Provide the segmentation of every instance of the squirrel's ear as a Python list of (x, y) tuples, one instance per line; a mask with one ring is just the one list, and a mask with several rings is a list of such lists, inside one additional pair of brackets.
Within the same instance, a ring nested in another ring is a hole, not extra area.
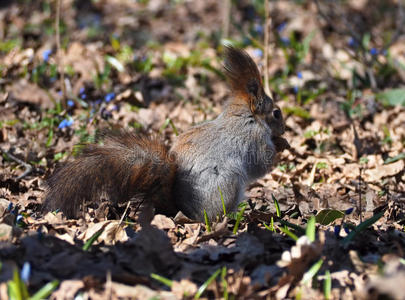
[(249, 55), (243, 50), (235, 48), (229, 45), (225, 46), (224, 61), (224, 66), (225, 74), (230, 84), (232, 91), (236, 93), (240, 97), (247, 102), (252, 112), (257, 113), (262, 113), (264, 101), (272, 101), (269, 97), (265, 95), (262, 84), (260, 73), (255, 63)]

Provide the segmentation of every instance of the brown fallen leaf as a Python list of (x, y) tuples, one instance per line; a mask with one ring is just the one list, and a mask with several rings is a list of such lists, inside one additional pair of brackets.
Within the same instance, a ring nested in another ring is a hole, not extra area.
[(404, 170), (405, 165), (404, 160), (399, 160), (397, 162), (385, 165), (377, 166), (377, 167), (373, 169), (369, 169), (365, 171), (366, 180), (371, 181), (378, 181), (382, 178), (386, 177), (393, 176)]
[(84, 284), (82, 280), (63, 280), (57, 290), (53, 292), (50, 298), (51, 299), (74, 299), (75, 296), (78, 291), (84, 287)]
[(180, 280), (182, 281), (173, 281), (172, 290), (173, 294), (180, 299), (181, 299), (186, 295), (194, 295), (197, 291), (197, 285), (189, 280), (185, 279)]
[(104, 228), (103, 232), (95, 242), (94, 244), (97, 244), (103, 241), (107, 245), (113, 245), (117, 242), (124, 242), (128, 240), (128, 237), (125, 230), (123, 225), (121, 224), (119, 220), (108, 220), (106, 221), (100, 222), (92, 225), (84, 232), (79, 236), (79, 239), (86, 240), (90, 238), (98, 231)]
[(172, 219), (167, 217), (163, 215), (158, 214), (156, 215), (155, 215), (151, 223), (151, 225), (153, 225), (159, 229), (164, 230), (174, 229), (176, 227), (175, 224)]
[(18, 101), (31, 103), (35, 104), (43, 108), (52, 108), (54, 104), (48, 94), (42, 89), (38, 86), (34, 84), (30, 83), (25, 80), (21, 80), (13, 84), (10, 91), (10, 95)]

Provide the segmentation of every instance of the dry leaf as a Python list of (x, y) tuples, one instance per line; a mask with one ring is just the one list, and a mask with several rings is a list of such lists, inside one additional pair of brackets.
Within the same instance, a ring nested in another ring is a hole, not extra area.
[(400, 160), (398, 161), (390, 164), (384, 165), (379, 166), (373, 169), (369, 169), (364, 172), (368, 181), (378, 181), (383, 178), (386, 177), (393, 176), (404, 170), (404, 160)]
[(78, 238), (85, 241), (92, 237), (95, 233), (104, 228), (103, 232), (95, 242), (94, 244), (97, 244), (103, 242), (107, 245), (113, 245), (117, 242), (124, 242), (128, 240), (128, 237), (124, 228), (125, 225), (121, 224), (119, 220), (109, 220), (101, 222), (91, 225), (86, 231), (81, 234)]

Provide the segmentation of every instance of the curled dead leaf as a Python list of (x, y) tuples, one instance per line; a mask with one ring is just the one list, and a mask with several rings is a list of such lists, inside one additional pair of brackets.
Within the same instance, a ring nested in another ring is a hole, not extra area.
[(175, 224), (172, 219), (169, 218), (163, 215), (157, 214), (159, 215), (155, 215), (151, 223), (151, 225), (153, 225), (157, 227), (158, 229), (165, 230), (173, 229), (175, 228)]
[(97, 243), (103, 242), (107, 245), (113, 245), (117, 242), (124, 242), (128, 240), (128, 237), (124, 229), (124, 225), (120, 224), (119, 220), (107, 220), (107, 221), (96, 223), (91, 226), (84, 232), (78, 238), (86, 241), (102, 228), (104, 228), (104, 230), (97, 240), (96, 240), (94, 244), (99, 244)]
[(390, 164), (377, 166), (376, 168), (367, 170), (365, 172), (366, 179), (369, 181), (378, 181), (383, 178), (386, 177), (393, 176), (404, 170), (405, 165), (404, 160), (400, 160), (398, 161)]

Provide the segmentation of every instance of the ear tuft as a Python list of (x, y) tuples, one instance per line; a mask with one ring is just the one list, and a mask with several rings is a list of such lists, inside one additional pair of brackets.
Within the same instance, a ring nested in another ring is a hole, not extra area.
[(257, 97), (259, 91), (262, 87), (261, 78), (260, 73), (255, 63), (246, 51), (228, 45), (225, 46), (224, 61), (223, 67), (224, 65), (225, 74), (229, 81), (231, 88), (234, 92), (239, 92), (243, 95)]

